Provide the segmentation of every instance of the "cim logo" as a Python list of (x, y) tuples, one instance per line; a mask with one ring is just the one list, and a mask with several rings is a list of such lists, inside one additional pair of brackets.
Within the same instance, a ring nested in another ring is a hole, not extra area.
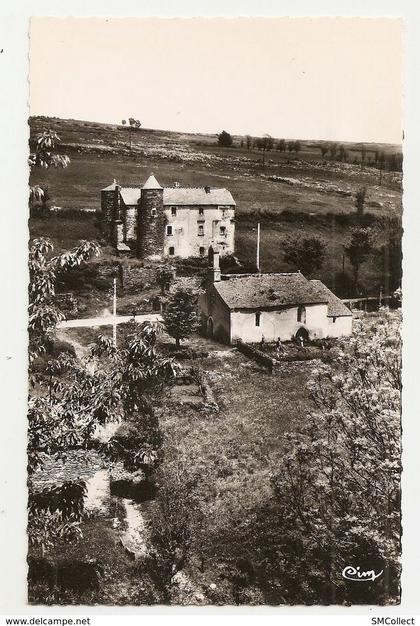
[(367, 570), (365, 571), (361, 570), (360, 566), (355, 567), (351, 566), (347, 566), (343, 569), (342, 573), (342, 577), (348, 580), (361, 582), (368, 581), (374, 581), (378, 578), (384, 573), (382, 569), (378, 574), (373, 570)]

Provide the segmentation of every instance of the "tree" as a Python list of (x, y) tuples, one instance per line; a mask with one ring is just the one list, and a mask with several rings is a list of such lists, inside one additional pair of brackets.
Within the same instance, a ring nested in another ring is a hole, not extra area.
[(293, 152), (295, 146), (295, 142), (293, 141), (289, 141), (287, 144), (287, 148), (290, 153)]
[[(277, 574), (277, 585), (284, 603), (297, 604), (374, 604), (395, 603), (399, 601), (400, 547), (401, 524), (400, 515), (400, 439), (401, 345), (398, 316), (388, 314), (380, 318), (365, 319), (341, 352), (333, 367), (323, 366), (318, 368), (310, 385), (311, 396), (316, 408), (302, 428), (288, 435), (286, 451), (272, 480), (277, 507), (278, 536), (273, 567)], [(383, 573), (373, 582), (353, 583), (343, 577), (344, 567), (351, 567)]]
[(122, 121), (122, 125), (124, 125), (125, 126), (127, 122), (126, 121), (124, 118)]
[(363, 144), (362, 143), (361, 150), (361, 167), (363, 168), (365, 164), (366, 160), (367, 153), (366, 146)]
[(348, 157), (348, 155), (347, 151), (344, 146), (341, 143), (338, 149), (339, 155), (339, 160), (342, 161), (346, 161)]
[(337, 143), (332, 143), (329, 145), (330, 157), (330, 158), (334, 160), (336, 157), (338, 147)]
[(224, 129), (218, 136), (218, 143), (219, 145), (224, 147), (228, 147), (232, 146), (233, 142), (232, 136), (226, 131)]
[(403, 230), (400, 219), (394, 218), (388, 218), (385, 222), (382, 229), (385, 235), (385, 240), (379, 249), (379, 259), (383, 268), (385, 294), (391, 293), (401, 287), (402, 273), (402, 242)]
[(61, 274), (81, 266), (91, 258), (99, 253), (99, 247), (95, 242), (81, 241), (79, 245), (70, 251), (53, 257), (53, 245), (48, 239), (38, 238), (32, 242), (29, 252), (29, 323), (28, 327), (29, 335), (29, 356), (31, 361), (42, 353), (45, 349), (45, 339), (54, 332), (57, 323), (63, 319), (63, 315), (56, 305), (55, 300), (55, 288), (57, 279)]
[(177, 348), (180, 344), (180, 341), (190, 336), (198, 327), (198, 317), (196, 309), (197, 305), (197, 296), (190, 289), (178, 289), (175, 293), (171, 295), (167, 304), (166, 309), (163, 314), (164, 323), (167, 333), (175, 339)]
[[(41, 168), (46, 169), (52, 167), (59, 167), (64, 168), (68, 166), (70, 162), (69, 156), (55, 153), (60, 140), (58, 134), (50, 129), (36, 135), (35, 144), (35, 150), (31, 152), (28, 160), (30, 168)], [(51, 196), (46, 197), (47, 190), (38, 185), (30, 186), (30, 193), (29, 202), (31, 210), (40, 202), (43, 203), (45, 208), (47, 200), (49, 200)]]
[(371, 229), (369, 228), (356, 227), (351, 229), (351, 238), (349, 242), (345, 247), (345, 252), (352, 266), (355, 289), (357, 289), (359, 277), (360, 266), (366, 261), (373, 250), (373, 237)]
[(150, 541), (151, 547), (141, 569), (142, 583), (145, 577), (149, 580), (153, 588), (154, 601), (160, 603), (170, 603), (176, 586), (174, 578), (178, 572), (185, 568), (195, 551), (201, 546), (204, 517), (197, 488), (197, 479), (191, 475), (191, 471), (181, 462), (172, 464), (158, 475), (157, 480), (159, 488), (155, 502), (156, 506), (152, 512)]
[(302, 271), (304, 275), (311, 275), (315, 270), (319, 270), (322, 266), (325, 258), (325, 253), (327, 245), (324, 240), (316, 236), (308, 236), (304, 237), (300, 235), (290, 236), (283, 240), (282, 244), (284, 255), (284, 261), (290, 265), (294, 266), (298, 270)]
[(252, 143), (252, 137), (250, 135), (246, 135), (246, 146), (248, 151), (251, 147)]
[(285, 152), (286, 150), (286, 143), (284, 139), (280, 139), (278, 142), (277, 146), (277, 150), (278, 150), (281, 152)]
[[(30, 476), (43, 465), (47, 458), (56, 457), (65, 460), (68, 450), (88, 448), (93, 445), (93, 439), (97, 426), (112, 421), (136, 422), (138, 427), (138, 438), (130, 437), (135, 447), (126, 449), (121, 440), (115, 437), (102, 449), (110, 459), (121, 459), (130, 470), (141, 469), (149, 476), (158, 460), (161, 441), (158, 422), (153, 410), (152, 400), (162, 389), (166, 382), (174, 376), (175, 368), (173, 361), (160, 356), (155, 347), (158, 328), (152, 323), (140, 325), (133, 322), (121, 347), (116, 348), (109, 338), (101, 337), (91, 346), (86, 363), (70, 355), (61, 355), (57, 360), (49, 361), (45, 369), (33, 373), (32, 379), (37, 385), (37, 392), (30, 397), (28, 416), (28, 469)], [(85, 482), (76, 480), (54, 485), (47, 490), (37, 493), (29, 480), (29, 531), (31, 546), (41, 546), (43, 552), (59, 537), (77, 538), (79, 525), (83, 515), (83, 502), (85, 494)]]
[(297, 141), (295, 141), (294, 149), (297, 155), (300, 152), (301, 148), (301, 143), (298, 139)]
[(131, 117), (128, 119), (130, 127), (135, 128), (137, 129), (141, 127), (142, 124), (141, 124), (140, 120)]
[(365, 200), (366, 202), (367, 189), (366, 187), (362, 187), (356, 192), (355, 197), (355, 205), (357, 209), (357, 214), (360, 220), (363, 216), (364, 212)]
[(174, 279), (175, 272), (173, 267), (169, 266), (163, 266), (157, 270), (156, 279), (161, 289), (161, 294), (164, 295), (170, 288), (170, 286)]
[(322, 157), (325, 158), (328, 152), (329, 148), (329, 146), (325, 144), (322, 144), (320, 147)]

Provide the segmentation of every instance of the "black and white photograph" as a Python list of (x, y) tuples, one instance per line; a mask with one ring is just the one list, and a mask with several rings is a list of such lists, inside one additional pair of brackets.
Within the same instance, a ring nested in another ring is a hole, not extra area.
[(28, 164), (28, 353), (27, 450), (27, 601), (30, 606), (187, 607), (397, 606), (401, 603), (402, 506), (401, 362), (404, 128), (403, 117), (403, 20), (390, 17), (195, 17), (38, 17), (29, 20), (29, 40)]

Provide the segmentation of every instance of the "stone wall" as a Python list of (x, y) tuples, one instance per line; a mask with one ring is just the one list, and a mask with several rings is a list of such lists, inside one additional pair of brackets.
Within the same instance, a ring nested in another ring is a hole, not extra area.
[(165, 234), (164, 243), (164, 254), (168, 257), (170, 248), (174, 248), (174, 255), (182, 258), (207, 256), (210, 245), (217, 243), (221, 256), (234, 253), (235, 228), (234, 220), (235, 212), (234, 207), (220, 207), (216, 205), (202, 207), (202, 215), (198, 205), (174, 206), (175, 213), (173, 216), (171, 207), (165, 206), (164, 210), (167, 224), (172, 226), (172, 235)]
[(112, 240), (112, 226), (114, 211), (114, 204), (115, 200), (114, 195), (114, 191), (101, 191), (101, 211), (99, 220), (101, 224), (101, 229), (105, 236), (110, 240)]
[(163, 210), (163, 189), (142, 189), (140, 208), (138, 212), (138, 257), (144, 259), (158, 259), (163, 256), (164, 244), (165, 218)]

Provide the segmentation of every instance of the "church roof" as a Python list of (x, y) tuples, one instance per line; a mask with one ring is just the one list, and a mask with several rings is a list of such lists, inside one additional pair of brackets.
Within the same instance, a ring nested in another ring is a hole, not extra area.
[(153, 174), (151, 174), (143, 186), (143, 189), (147, 190), (152, 189), (162, 189), (162, 188)]
[(344, 305), (345, 304), (319, 280), (310, 280), (311, 283), (315, 288), (317, 292), (320, 296), (323, 295), (328, 299), (328, 309), (327, 316), (329, 317), (352, 316), (350, 309)]
[(236, 276), (227, 280), (214, 283), (214, 287), (230, 309), (248, 309), (253, 310), (275, 308), (289, 305), (320, 304), (329, 302), (326, 294), (300, 273), (272, 273), (268, 274), (257, 274), (245, 276)]

